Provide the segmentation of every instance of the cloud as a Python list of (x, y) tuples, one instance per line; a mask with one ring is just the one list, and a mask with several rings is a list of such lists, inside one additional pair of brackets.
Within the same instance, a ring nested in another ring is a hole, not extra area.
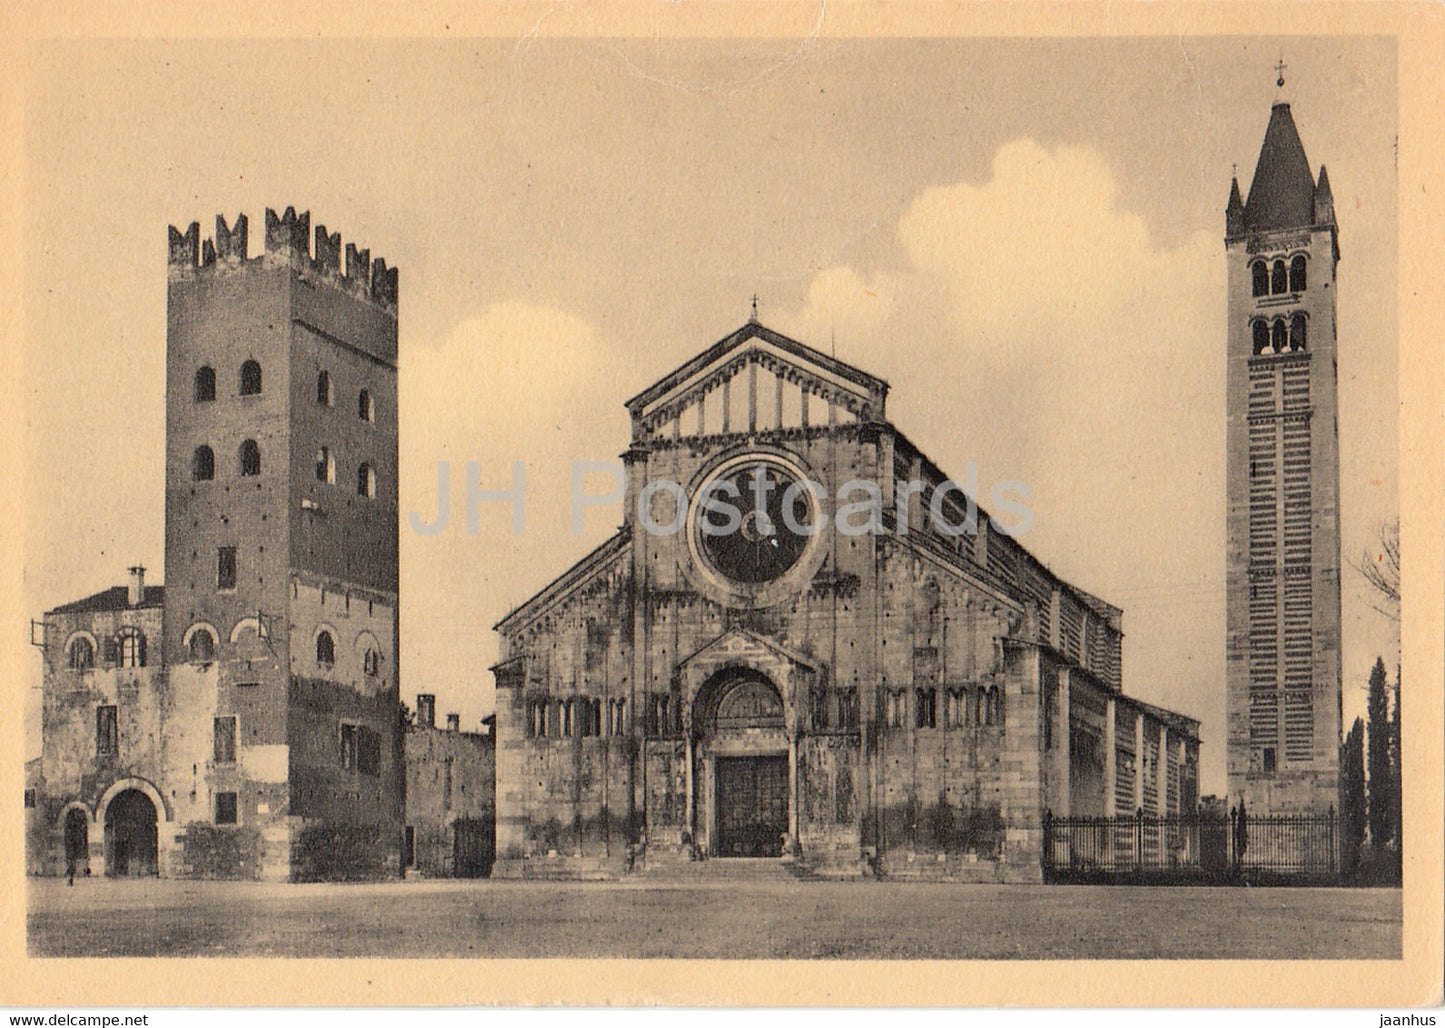
[[(1224, 259), (1218, 232), (1197, 232), (1173, 247), (1155, 240), (1144, 218), (1125, 207), (1114, 171), (1097, 151), (1082, 147), (1049, 148), (1023, 138), (999, 147), (985, 183), (961, 182), (925, 189), (908, 204), (897, 225), (898, 266), (865, 271), (841, 266), (817, 274), (794, 321), (820, 340), (819, 321), (828, 316), (872, 334), (868, 346), (838, 352), (890, 380), (889, 418), (947, 470), (961, 477), (966, 461), (977, 461), (983, 490), (1005, 478), (1024, 482), (1035, 518), (1024, 544), (1068, 579), (1126, 608), (1126, 686), (1132, 692), (1195, 714), (1222, 713)], [(1181, 652), (1201, 657), (1184, 667)], [(1223, 739), (1221, 722), (1209, 736)]]

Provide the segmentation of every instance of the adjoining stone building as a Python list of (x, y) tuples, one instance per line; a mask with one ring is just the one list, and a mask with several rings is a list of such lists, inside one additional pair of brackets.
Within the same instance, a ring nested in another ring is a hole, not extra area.
[[(459, 715), (447, 714), (445, 730), (435, 724), (435, 695), (419, 694), (413, 721), (407, 728), (405, 739), (406, 790), (403, 865), (407, 872), (432, 877), (482, 877), (490, 874), (495, 854), (495, 750), (493, 733), (461, 731)], [(487, 718), (483, 727), (490, 727), (493, 719)]]
[(970, 527), (967, 497), (885, 416), (886, 382), (771, 330), (751, 321), (628, 402), (633, 434), (626, 454), (625, 523), (617, 534), (499, 622), (502, 659), (496, 666), (498, 876), (606, 876), (709, 858), (781, 856), (817, 873), (909, 875), (977, 880), (1040, 881), (1044, 816), (1192, 811), (1198, 794), (1198, 722), (1128, 697), (1121, 690), (1121, 610), (1056, 577), (982, 509)]
[(1314, 177), (1287, 103), (1273, 105), (1247, 201), (1233, 180), (1226, 213), (1226, 254), (1228, 278), (1227, 380), (1227, 759), (1229, 800), (1258, 813), (1303, 813), (1339, 809), (1339, 752), (1342, 722), (1341, 581), (1336, 310), (1336, 269), (1340, 254), (1335, 209), (1325, 167)]
[(42, 774), (36, 788), (38, 867), (59, 874), (72, 859), (108, 873), (282, 879), (373, 877), (399, 874), (402, 839), (403, 748), (398, 696), (397, 272), (348, 243), (343, 268), (340, 236), (318, 226), (311, 251), (309, 216), (266, 211), (265, 254), (249, 258), (245, 215), (232, 228), (218, 216), (214, 239), (201, 240), (198, 224), (170, 230), (166, 374), (165, 587), (146, 586), (137, 568), (131, 585), (53, 608), (43, 619)]

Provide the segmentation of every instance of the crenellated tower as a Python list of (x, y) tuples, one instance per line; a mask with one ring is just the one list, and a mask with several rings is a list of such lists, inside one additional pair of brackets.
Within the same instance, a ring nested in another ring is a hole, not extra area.
[(1326, 169), (1314, 177), (1287, 102), (1273, 106), (1247, 200), (1234, 180), (1225, 213), (1228, 284), (1227, 373), (1227, 755), (1229, 798), (1259, 812), (1323, 811), (1338, 804), (1338, 757), (1341, 723), (1341, 633), (1336, 278), (1339, 249), (1334, 205)]
[(199, 814), (259, 839), (269, 877), (346, 877), (395, 873), (402, 833), (401, 750), (398, 718), (397, 270), (350, 243), (318, 224), (312, 241), (310, 214), (288, 207), (282, 215), (266, 210), (263, 254), (248, 256), (248, 219), (216, 220), (215, 236), (202, 241), (198, 224), (169, 232), (164, 653), (175, 691), (194, 706), (202, 737), (187, 743), (178, 728), (172, 748), (196, 751), (171, 763), (196, 769), (191, 788)]

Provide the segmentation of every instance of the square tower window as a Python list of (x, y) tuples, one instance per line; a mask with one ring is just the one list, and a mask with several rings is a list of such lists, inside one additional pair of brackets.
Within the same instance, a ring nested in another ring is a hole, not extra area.
[(235, 716), (214, 717), (214, 736), (213, 757), (215, 764), (231, 764), (236, 762), (237, 720)]
[(219, 547), (217, 553), (217, 590), (234, 590), (237, 586), (237, 547)]
[(220, 792), (215, 795), (215, 824), (238, 824), (238, 807), (237, 794), (233, 792)]
[(97, 708), (96, 725), (96, 749), (97, 755), (116, 755), (118, 751), (118, 722), (117, 707), (113, 705), (105, 705)]

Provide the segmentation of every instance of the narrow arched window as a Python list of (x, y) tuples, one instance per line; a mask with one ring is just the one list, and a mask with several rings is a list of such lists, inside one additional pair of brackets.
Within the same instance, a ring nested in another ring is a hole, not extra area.
[(250, 477), (259, 476), (261, 469), (261, 456), (258, 444), (254, 440), (248, 439), (241, 444), (239, 451), (239, 458), (240, 474), (244, 477)]
[(242, 364), (240, 374), (240, 395), (256, 395), (262, 393), (262, 373), (260, 364), (254, 360), (247, 360)]
[(1306, 317), (1302, 314), (1297, 314), (1291, 319), (1289, 338), (1289, 347), (1292, 352), (1303, 352), (1306, 348)]
[(1273, 349), (1275, 353), (1283, 353), (1287, 349), (1288, 343), (1288, 331), (1285, 323), (1283, 319), (1279, 319), (1274, 322), (1272, 329), (1272, 339)]
[(79, 636), (72, 641), (68, 654), (68, 662), (71, 669), (76, 670), (88, 670), (93, 667), (95, 656), (93, 643), (86, 636)]
[(202, 366), (196, 371), (194, 383), (194, 401), (199, 402), (207, 402), (214, 401), (216, 397), (216, 381), (214, 369), (209, 366)]
[(1304, 255), (1296, 255), (1291, 261), (1289, 273), (1289, 288), (1291, 292), (1302, 292), (1306, 290), (1307, 282), (1307, 262)]
[(146, 639), (144, 635), (138, 628), (128, 627), (121, 630), (118, 636), (119, 666), (127, 668), (137, 668), (146, 666)]
[(215, 462), (213, 450), (208, 445), (203, 445), (196, 448), (193, 454), (192, 469), (192, 476), (194, 481), (211, 481), (214, 477), (214, 466)]
[(378, 676), (380, 672), (380, 653), (374, 647), (368, 647), (365, 651), (363, 657), (363, 671), (365, 675), (372, 677)]
[(208, 628), (198, 628), (191, 633), (188, 649), (189, 658), (192, 662), (205, 663), (213, 660), (216, 646), (215, 638)]
[(1271, 293), (1277, 294), (1288, 292), (1288, 279), (1286, 266), (1283, 260), (1276, 260), (1273, 265), (1271, 276)]
[(1266, 353), (1270, 346), (1270, 335), (1269, 328), (1266, 322), (1262, 320), (1257, 320), (1252, 323), (1253, 341), (1253, 355), (1258, 356)]
[(330, 484), (335, 484), (335, 465), (334, 458), (327, 447), (318, 448), (316, 456), (316, 477), (318, 481)]
[(359, 394), (358, 401), (358, 415), (361, 420), (368, 422), (374, 422), (375, 414), (373, 399), (368, 389), (362, 389)]
[(369, 464), (364, 463), (358, 468), (357, 487), (357, 495), (369, 498), (374, 498), (376, 494), (376, 479), (374, 471)]
[(1260, 259), (1251, 264), (1252, 278), (1252, 296), (1259, 297), (1267, 295), (1269, 291), (1269, 275), (1266, 263)]
[(330, 377), (328, 371), (322, 369), (317, 376), (317, 401), (319, 405), (330, 406), (332, 402), (332, 393)]
[(335, 662), (335, 642), (329, 631), (323, 630), (316, 636), (316, 660), (318, 664), (325, 666), (332, 666)]

